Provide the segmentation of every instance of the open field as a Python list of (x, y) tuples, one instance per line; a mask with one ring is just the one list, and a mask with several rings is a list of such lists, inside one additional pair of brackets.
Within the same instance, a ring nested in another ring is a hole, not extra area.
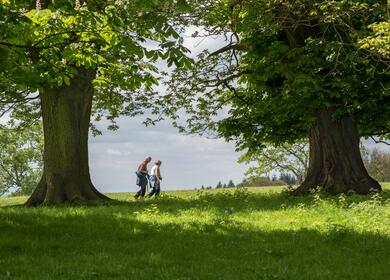
[(130, 193), (108, 194), (121, 201), (105, 205), (88, 207), (84, 206), (44, 207), (30, 209), (19, 206), (25, 201), (25, 197), (0, 198), (0, 279), (204, 279), (370, 279), (381, 280), (390, 279), (390, 184), (385, 184), (385, 192), (363, 196), (354, 195), (326, 196), (318, 193), (305, 197), (291, 197), (284, 193), (280, 187), (219, 190), (165, 192), (163, 197), (135, 201)]

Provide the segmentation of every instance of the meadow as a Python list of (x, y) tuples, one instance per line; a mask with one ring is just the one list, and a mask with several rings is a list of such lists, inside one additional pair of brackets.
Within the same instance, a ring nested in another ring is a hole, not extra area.
[(353, 194), (349, 195), (329, 196), (317, 192), (305, 197), (292, 197), (281, 187), (164, 192), (162, 197), (135, 201), (131, 193), (107, 194), (117, 200), (104, 205), (25, 208), (21, 205), (27, 197), (0, 198), (0, 279), (179, 279), (184, 280), (201, 279), (366, 279), (380, 280), (390, 279), (390, 184), (386, 184), (383, 192), (362, 196)]

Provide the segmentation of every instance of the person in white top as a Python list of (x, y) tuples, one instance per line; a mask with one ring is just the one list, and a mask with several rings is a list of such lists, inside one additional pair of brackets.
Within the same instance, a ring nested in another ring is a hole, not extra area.
[(157, 160), (151, 170), (149, 179), (151, 184), (152, 189), (148, 195), (148, 197), (155, 195), (156, 197), (159, 196), (160, 192), (160, 187), (162, 178), (161, 175), (160, 167), (162, 162), (159, 160)]

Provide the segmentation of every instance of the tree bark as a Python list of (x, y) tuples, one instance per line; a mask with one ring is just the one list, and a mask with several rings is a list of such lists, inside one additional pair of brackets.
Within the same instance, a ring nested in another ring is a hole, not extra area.
[(47, 88), (40, 90), (40, 95), (44, 134), (44, 172), (41, 180), (31, 196), (26, 203), (26, 206), (49, 205), (54, 205), (68, 202), (72, 203), (76, 202), (106, 200), (108, 198), (96, 190), (91, 181), (90, 177), (88, 159), (88, 136), (93, 94), (93, 88), (91, 83), (95, 76), (95, 70), (79, 68), (78, 73), (71, 81), (69, 86), (64, 85), (58, 88)]
[(324, 109), (317, 112), (317, 121), (312, 127), (310, 131), (310, 156), (308, 173), (303, 183), (295, 190), (293, 194), (302, 194), (307, 193), (316, 188), (332, 194), (346, 193), (350, 191), (354, 191), (360, 194), (366, 194), (373, 190), (382, 191), (380, 184), (369, 175), (363, 163), (359, 148), (359, 136), (355, 122), (352, 116), (347, 115), (338, 120), (332, 118), (332, 109)]

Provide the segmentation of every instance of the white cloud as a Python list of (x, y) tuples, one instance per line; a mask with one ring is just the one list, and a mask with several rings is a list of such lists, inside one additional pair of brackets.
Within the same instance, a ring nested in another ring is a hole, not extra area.
[(108, 155), (119, 156), (122, 154), (120, 150), (116, 149), (114, 149), (108, 148), (106, 152), (107, 152)]

